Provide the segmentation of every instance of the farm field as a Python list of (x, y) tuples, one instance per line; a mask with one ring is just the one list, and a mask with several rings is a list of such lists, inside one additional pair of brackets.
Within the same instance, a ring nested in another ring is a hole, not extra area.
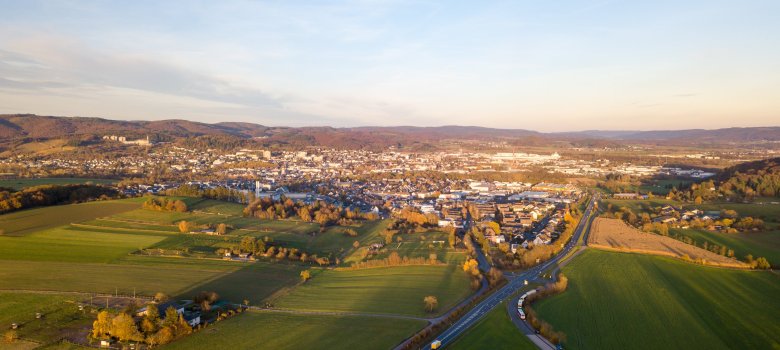
[(761, 257), (767, 258), (769, 262), (775, 265), (780, 264), (780, 230), (759, 232), (737, 233), (727, 233), (715, 232), (699, 229), (684, 229), (672, 228), (669, 230), (670, 236), (677, 234), (690, 237), (700, 246), (705, 241), (711, 244), (715, 244), (733, 249), (736, 257), (743, 259), (748, 254), (752, 254), (754, 258)]
[(134, 287), (137, 293), (144, 295), (154, 295), (157, 291), (173, 295), (192, 289), (194, 285), (204, 283), (230, 270), (223, 268), (207, 268), (196, 266), (168, 266), (146, 265), (77, 263), (44, 261), (19, 261), (5, 260), (0, 265), (0, 285), (3, 289), (92, 292), (101, 293), (114, 293), (117, 289), (120, 294), (132, 294)]
[(644, 192), (651, 192), (658, 195), (666, 195), (670, 192), (671, 188), (667, 188), (667, 186), (673, 186), (679, 189), (681, 186), (689, 184), (693, 182), (693, 181), (685, 179), (651, 179), (644, 183), (637, 189)]
[(81, 184), (85, 184), (89, 183), (94, 184), (113, 184), (117, 182), (117, 180), (105, 179), (83, 178), (27, 178), (23, 179), (0, 179), (0, 187), (7, 187), (19, 190), (24, 189), (22, 188), (44, 185), (58, 185)]
[[(436, 231), (437, 232), (427, 232), (404, 235), (401, 235), (403, 241), (385, 245), (381, 252), (370, 259), (380, 259), (387, 258), (392, 252), (396, 252), (402, 257), (407, 257), (414, 258), (421, 257), (428, 258), (431, 253), (436, 254), (439, 261), (451, 264), (462, 264), (466, 259), (466, 253), (463, 251), (457, 251), (449, 247), (448, 240), (448, 234)], [(385, 242), (382, 238), (381, 242)]]
[(292, 287), (300, 281), (300, 271), (305, 269), (299, 265), (279, 263), (254, 262), (256, 263), (247, 264), (233, 271), (218, 276), (181, 293), (181, 298), (188, 298), (200, 291), (216, 291), (222, 298), (238, 303), (247, 300), (253, 305), (259, 305), (279, 289)]
[(519, 331), (507, 314), (506, 308), (502, 307), (496, 307), (489, 313), (483, 319), (454, 342), (448, 349), (458, 350), (481, 349), (503, 349), (532, 350), (537, 348), (528, 338), (528, 337)]
[(202, 348), (227, 349), (353, 349), (367, 348), (388, 349), (393, 347), (425, 325), (425, 321), (391, 319), (371, 317), (299, 315), (250, 311), (230, 319), (213, 325), (207, 329), (163, 347), (167, 350)]
[(541, 301), (534, 306), (541, 317), (566, 334), (565, 348), (592, 349), (651, 349), (674, 348), (699, 349), (767, 349), (780, 347), (780, 305), (775, 298), (780, 292), (780, 277), (771, 272), (730, 270), (688, 264), (669, 258), (627, 253), (608, 252), (588, 249), (563, 268), (563, 272), (569, 279), (568, 291)]
[(413, 316), (427, 316), (423, 306), (423, 297), (430, 295), (438, 297), (439, 305), (436, 314), (440, 313), (450, 308), (471, 293), (467, 277), (459, 267), (452, 265), (447, 266), (405, 266), (356, 270), (328, 270), (318, 271), (311, 280), (272, 300), (273, 304), (279, 308), (300, 310), (354, 312), (413, 315)]
[(687, 258), (695, 261), (700, 260), (712, 265), (746, 268), (746, 264), (676, 240), (672, 238), (650, 233), (643, 232), (618, 219), (597, 218), (592, 222), (591, 232), (588, 238), (588, 245), (597, 248), (602, 249), (670, 256), (678, 258)]
[(78, 204), (54, 206), (23, 210), (7, 214), (0, 215), (0, 226), (4, 231), (4, 235), (9, 236), (18, 236), (33, 232), (77, 222), (92, 220), (101, 217), (113, 215), (138, 208), (140, 204), (134, 202), (129, 200), (119, 200), (115, 201), (107, 201), (93, 202)]
[(70, 262), (97, 262), (108, 263), (140, 248), (148, 246), (160, 241), (165, 237), (159, 236), (96, 232), (84, 231), (77, 228), (66, 226), (33, 233), (20, 237), (6, 237), (0, 236), (0, 260), (39, 260)]
[[(62, 335), (60, 329), (68, 327), (73, 328), (88, 325), (91, 320), (78, 311), (77, 302), (82, 301), (81, 297), (74, 295), (56, 294), (0, 293), (0, 329), (4, 331), (9, 328), (11, 323), (16, 323), (21, 327), (17, 330), (20, 337), (34, 342), (23, 342), (8, 344), (1, 343), (9, 349), (18, 349), (28, 345), (35, 347), (58, 340)], [(42, 319), (35, 319), (36, 311), (43, 314)]]

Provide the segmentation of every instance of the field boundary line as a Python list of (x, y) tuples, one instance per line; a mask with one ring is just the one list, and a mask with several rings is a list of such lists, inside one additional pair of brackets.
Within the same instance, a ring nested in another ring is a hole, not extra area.
[(249, 306), (249, 309), (258, 312), (269, 312), (308, 315), (339, 316), (347, 316), (370, 317), (385, 318), (406, 319), (424, 321), (430, 323), (437, 318), (428, 318), (404, 315), (394, 314), (372, 313), (349, 312), (320, 310), (296, 309), (267, 308), (263, 308), (255, 306)]
[(146, 232), (163, 233), (168, 235), (175, 234), (179, 234), (179, 232), (170, 231), (154, 230), (144, 229), (122, 228), (102, 226), (95, 225), (91, 225), (76, 223), (70, 223), (70, 226), (77, 227), (89, 228), (98, 229), (115, 230), (122, 231), (141, 231)]

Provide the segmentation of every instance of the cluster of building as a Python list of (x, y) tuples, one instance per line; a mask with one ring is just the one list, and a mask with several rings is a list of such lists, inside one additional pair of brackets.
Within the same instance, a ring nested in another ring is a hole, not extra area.
[(148, 136), (144, 139), (132, 140), (128, 140), (126, 136), (107, 135), (102, 138), (105, 141), (114, 141), (122, 143), (128, 145), (132, 145), (151, 146), (152, 144)]

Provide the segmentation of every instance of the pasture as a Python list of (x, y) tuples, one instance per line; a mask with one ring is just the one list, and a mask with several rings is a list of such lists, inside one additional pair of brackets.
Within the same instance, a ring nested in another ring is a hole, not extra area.
[[(37, 342), (35, 346), (52, 342), (58, 340), (63, 334), (62, 328), (74, 328), (86, 326), (92, 322), (92, 316), (79, 311), (77, 305), (83, 298), (76, 295), (56, 294), (0, 293), (0, 329), (4, 331), (9, 328), (11, 323), (15, 323), (19, 325), (18, 333), (21, 338)], [(24, 346), (29, 343), (21, 342), (17, 344), (3, 344), (12, 349), (17, 349), (17, 345)], [(44, 316), (39, 319), (34, 318), (38, 311)]]
[(104, 201), (67, 205), (53, 206), (23, 210), (11, 213), (0, 215), (0, 229), (4, 229), (4, 235), (9, 236), (18, 236), (27, 234), (33, 232), (77, 222), (87, 221), (128, 211), (138, 208), (140, 204), (127, 200), (120, 200), (116, 201)]
[(566, 334), (565, 348), (596, 349), (658, 349), (675, 348), (698, 349), (767, 349), (780, 347), (780, 305), (775, 298), (780, 292), (780, 277), (771, 272), (729, 270), (687, 264), (668, 258), (626, 253), (607, 252), (588, 249), (563, 268), (563, 272), (569, 279), (568, 291), (541, 301), (533, 306), (542, 318)]
[(118, 293), (132, 296), (134, 290), (141, 295), (153, 295), (158, 292), (174, 295), (190, 290), (195, 286), (205, 283), (221, 275), (236, 270), (239, 266), (234, 266), (228, 269), (218, 266), (207, 266), (190, 264), (172, 265), (151, 264), (147, 265), (127, 264), (104, 264), (44, 261), (21, 261), (5, 260), (0, 265), (0, 285), (4, 289), (24, 290), (69, 291), (105, 293)]
[(223, 298), (238, 303), (247, 300), (253, 305), (259, 305), (279, 289), (291, 287), (300, 281), (300, 272), (303, 268), (299, 265), (279, 263), (256, 262), (247, 264), (235, 270), (218, 276), (181, 293), (181, 298), (188, 298), (200, 291), (215, 291)]
[(28, 234), (20, 237), (8, 237), (0, 236), (0, 260), (21, 260), (77, 262), (108, 263), (141, 248), (147, 247), (160, 241), (165, 237), (159, 236), (116, 233), (93, 232), (65, 226)]
[(447, 349), (457, 350), (482, 349), (494, 349), (532, 350), (537, 348), (514, 324), (507, 313), (506, 308), (502, 305), (495, 308), (474, 326), (468, 330), (453, 343)]
[(714, 232), (701, 229), (684, 229), (672, 228), (669, 232), (670, 236), (679, 235), (690, 237), (695, 241), (697, 246), (701, 246), (705, 241), (710, 245), (715, 244), (721, 246), (726, 246), (730, 249), (733, 249), (736, 257), (743, 260), (747, 254), (752, 254), (754, 258), (761, 257), (767, 258), (769, 262), (777, 266), (780, 262), (780, 231), (776, 230), (772, 231), (739, 233), (728, 233)]
[(24, 188), (43, 185), (60, 185), (83, 184), (94, 184), (99, 185), (104, 184), (113, 184), (117, 182), (117, 180), (105, 179), (83, 178), (24, 178), (22, 179), (0, 179), (0, 187), (6, 187), (13, 188), (17, 190), (20, 190)]
[(439, 307), (433, 314), (439, 314), (447, 310), (471, 293), (468, 278), (459, 267), (452, 265), (445, 266), (407, 266), (353, 270), (324, 270), (314, 274), (312, 279), (288, 292), (274, 298), (272, 302), (277, 308), (316, 311), (360, 312), (368, 313), (397, 314), (420, 316), (428, 316), (424, 309), (423, 300), (425, 296), (432, 295), (438, 297)]
[(231, 349), (353, 349), (365, 348), (386, 349), (391, 348), (426, 325), (424, 321), (392, 319), (373, 317), (301, 315), (249, 311), (233, 318), (217, 323), (202, 331), (163, 347), (169, 350), (198, 348)]
[[(450, 264), (462, 264), (466, 259), (466, 252), (462, 251), (458, 251), (449, 247), (448, 240), (448, 234), (437, 231), (432, 232), (427, 232), (403, 235), (399, 235), (403, 240), (400, 242), (395, 242), (388, 244), (377, 254), (370, 259), (380, 259), (387, 258), (392, 252), (396, 252), (402, 257), (416, 258), (421, 257), (427, 258), (432, 254), (436, 254), (438, 260)], [(360, 257), (360, 254), (352, 254), (357, 256)], [(384, 243), (383, 237), (380, 241)], [(368, 249), (363, 246), (363, 250)]]

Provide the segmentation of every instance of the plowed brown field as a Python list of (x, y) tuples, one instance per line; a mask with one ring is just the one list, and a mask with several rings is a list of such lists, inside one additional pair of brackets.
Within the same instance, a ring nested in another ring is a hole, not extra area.
[(643, 253), (681, 258), (686, 255), (692, 260), (709, 265), (742, 268), (748, 268), (748, 265), (738, 261), (676, 240), (671, 238), (651, 233), (646, 233), (628, 225), (620, 219), (596, 218), (593, 223), (588, 241), (588, 246), (608, 250)]

